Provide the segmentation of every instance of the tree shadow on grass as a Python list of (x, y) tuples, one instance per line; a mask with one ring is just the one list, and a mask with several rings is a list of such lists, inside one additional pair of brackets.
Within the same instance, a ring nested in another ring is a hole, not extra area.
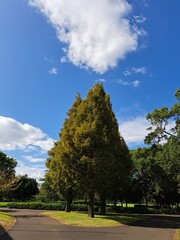
[(115, 221), (125, 225), (142, 227), (153, 228), (161, 228), (178, 229), (180, 226), (180, 215), (149, 215), (151, 216), (143, 215), (105, 215), (107, 216), (103, 216), (100, 218), (113, 220)]

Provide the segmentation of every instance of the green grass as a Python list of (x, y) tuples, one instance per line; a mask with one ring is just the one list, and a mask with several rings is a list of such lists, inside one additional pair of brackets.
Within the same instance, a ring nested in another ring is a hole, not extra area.
[(8, 202), (0, 202), (0, 207), (7, 207)]
[(14, 217), (13, 217), (8, 214), (1, 212), (0, 213), (0, 235), (7, 229), (10, 227), (14, 220)]
[(45, 214), (55, 219), (56, 219), (62, 223), (70, 225), (80, 226), (87, 227), (114, 227), (119, 226), (123, 224), (130, 224), (137, 221), (147, 219), (147, 217), (135, 215), (109, 215), (103, 216), (99, 215), (95, 215), (95, 218), (88, 218), (87, 213), (83, 213), (73, 212), (69, 213), (63, 212), (46, 212), (43, 214)]

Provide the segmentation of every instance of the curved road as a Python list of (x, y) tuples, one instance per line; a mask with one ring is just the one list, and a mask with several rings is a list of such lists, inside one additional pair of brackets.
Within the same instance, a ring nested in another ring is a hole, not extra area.
[(90, 228), (70, 226), (62, 224), (55, 220), (49, 218), (40, 214), (43, 211), (33, 210), (22, 210), (12, 209), (8, 210), (2, 209), (0, 210), (3, 211), (8, 212), (16, 217), (16, 222), (12, 228), (6, 233), (0, 237), (0, 240), (93, 240), (157, 240), (174, 240), (174, 235), (178, 226), (180, 226), (180, 216), (164, 216), (166, 215), (152, 217), (152, 219), (142, 223), (137, 223), (133, 226), (129, 226), (125, 225), (119, 227), (105, 228)]

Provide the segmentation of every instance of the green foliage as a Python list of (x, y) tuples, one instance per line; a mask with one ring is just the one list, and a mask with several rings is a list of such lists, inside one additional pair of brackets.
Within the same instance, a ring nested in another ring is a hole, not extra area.
[[(46, 210), (55, 210), (64, 211), (66, 207), (66, 202), (52, 202), (54, 203), (49, 202), (43, 203), (45, 202), (12, 202), (7, 204), (7, 207), (11, 208), (24, 209), (29, 209)], [(74, 203), (71, 205), (71, 209), (74, 211), (87, 211), (87, 203), (79, 204)], [(98, 212), (99, 208), (97, 205), (94, 210)]]
[(144, 197), (148, 203), (149, 200), (155, 201), (159, 206), (165, 207), (178, 204), (179, 203), (180, 195), (179, 189), (180, 183), (180, 152), (179, 143), (177, 139), (170, 137), (165, 145), (154, 145), (149, 148), (139, 148), (135, 150), (131, 150), (131, 155), (134, 165), (133, 181), (133, 185), (140, 198), (139, 201)]
[(20, 176), (16, 178), (9, 191), (8, 192), (8, 196), (10, 199), (23, 200), (28, 200), (32, 198), (33, 196), (37, 194), (39, 190), (38, 188), (38, 184), (36, 180), (32, 178), (30, 178), (26, 175), (22, 176)]
[(7, 207), (8, 203), (9, 202), (0, 202), (0, 208), (5, 207)]
[(15, 168), (17, 163), (15, 159), (9, 157), (5, 154), (2, 152), (0, 152), (0, 198), (3, 198), (6, 192), (7, 192), (11, 185), (14, 180), (15, 174)]
[(10, 208), (25, 209), (29, 209), (46, 210), (63, 210), (65, 209), (65, 205), (64, 201), (63, 203), (50, 203), (34, 202), (12, 202), (8, 204), (9, 209)]
[[(152, 113), (148, 113), (147, 117), (146, 117), (152, 126), (148, 129), (148, 130), (152, 131), (146, 136), (145, 141), (145, 143), (149, 144), (152, 143), (157, 143), (161, 141), (162, 139), (166, 139), (170, 136), (176, 139), (180, 142), (180, 89), (177, 89), (175, 95), (178, 101), (179, 102), (175, 103), (169, 110), (167, 107), (163, 107), (160, 109), (155, 109)], [(175, 123), (175, 127), (171, 127), (170, 130), (167, 130), (167, 126), (173, 122)]]
[(110, 101), (109, 95), (106, 94), (101, 84), (95, 84), (93, 88), (89, 90), (87, 96), (83, 101), (78, 94), (74, 103), (68, 113), (68, 118), (66, 119), (59, 135), (60, 137), (59, 141), (55, 143), (54, 147), (49, 153), (49, 157), (46, 164), (48, 171), (46, 175), (46, 179), (59, 195), (65, 197), (69, 203), (72, 199), (75, 192), (80, 192), (89, 195), (91, 204), (91, 214), (93, 211), (94, 194), (105, 195), (108, 189), (117, 188), (118, 183), (122, 188), (129, 182), (129, 178), (131, 166), (130, 162), (128, 149), (122, 137), (119, 133), (118, 126)]

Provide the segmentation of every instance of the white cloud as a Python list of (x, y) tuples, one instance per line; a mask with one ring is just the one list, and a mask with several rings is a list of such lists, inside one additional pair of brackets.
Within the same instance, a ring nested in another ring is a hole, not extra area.
[(150, 126), (148, 122), (145, 117), (140, 116), (133, 119), (127, 120), (120, 123), (119, 124), (119, 129), (121, 134), (125, 140), (127, 144), (131, 144), (132, 143), (134, 144), (143, 143), (144, 141), (145, 136), (149, 133), (148, 132), (146, 129)]
[(102, 78), (98, 78), (100, 79), (96, 79), (95, 82), (102, 82), (100, 83), (106, 82), (106, 79)]
[(125, 69), (123, 72), (124, 77), (125, 76), (129, 76), (135, 74), (146, 74), (147, 73), (147, 69), (144, 67), (133, 67), (129, 69)]
[(141, 67), (137, 68), (138, 67), (133, 67), (132, 70), (135, 74), (139, 74), (138, 73), (142, 74), (146, 74), (147, 70), (145, 67)]
[(141, 15), (142, 16), (134, 16), (135, 21), (138, 23), (142, 23), (146, 21), (146, 18), (145, 17)]
[(34, 178), (38, 181), (42, 178), (43, 178), (46, 170), (46, 168), (41, 166), (36, 166), (32, 167), (28, 166), (25, 165), (20, 163), (16, 168), (16, 171), (17, 175), (23, 175), (27, 174), (29, 177)]
[(138, 80), (131, 81), (127, 81), (120, 79), (115, 80), (120, 84), (124, 86), (129, 86), (138, 87), (140, 85), (140, 81)]
[(62, 58), (61, 56), (60, 62), (62, 63), (66, 63), (68, 61), (66, 57), (67, 56), (63, 56)]
[(136, 80), (132, 82), (132, 84), (134, 87), (138, 87), (140, 83), (140, 81), (138, 80)]
[(132, 7), (127, 0), (78, 0), (74, 1), (68, 0), (29, 0), (29, 4), (39, 9), (47, 18), (56, 30), (59, 41), (66, 44), (65, 51), (65, 58), (77, 66), (88, 69), (89, 68), (98, 73), (103, 73), (109, 69), (116, 67), (119, 60), (124, 58), (127, 53), (135, 51), (138, 46), (139, 34), (142, 35), (142, 30), (138, 31), (130, 22), (128, 18), (131, 11)]
[(49, 73), (53, 75), (57, 75), (58, 73), (57, 68), (52, 67), (54, 68), (50, 69)]
[(25, 124), (19, 122), (14, 119), (1, 116), (0, 117), (0, 150), (11, 150), (22, 149), (26, 151), (26, 150), (30, 149), (39, 148), (44, 151), (47, 151), (53, 147), (54, 141), (53, 139), (49, 137), (38, 128), (36, 128), (26, 123), (23, 123)]
[(32, 163), (44, 163), (45, 162), (45, 158), (40, 158), (29, 156), (23, 156), (24, 159)]
[(131, 85), (130, 82), (122, 80), (121, 78), (119, 81), (118, 79), (118, 83), (124, 86), (130, 86)]
[(131, 71), (126, 69), (127, 70), (123, 71), (123, 75), (126, 76), (130, 76), (132, 74)]

